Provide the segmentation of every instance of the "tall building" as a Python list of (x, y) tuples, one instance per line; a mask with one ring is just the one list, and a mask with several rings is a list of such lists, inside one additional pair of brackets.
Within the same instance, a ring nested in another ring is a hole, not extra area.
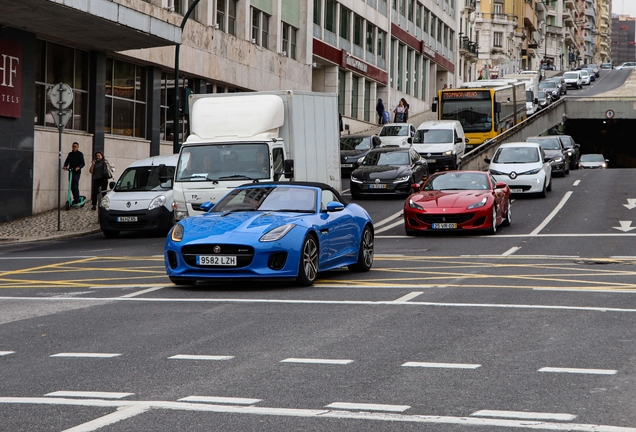
[(636, 18), (625, 15), (616, 15), (612, 18), (611, 49), (611, 57), (614, 64), (617, 65), (626, 62), (631, 62), (636, 61)]
[(598, 44), (598, 63), (607, 63), (611, 62), (611, 9), (612, 5), (611, 0), (599, 0), (599, 6), (600, 18), (598, 21), (598, 31), (599, 35)]

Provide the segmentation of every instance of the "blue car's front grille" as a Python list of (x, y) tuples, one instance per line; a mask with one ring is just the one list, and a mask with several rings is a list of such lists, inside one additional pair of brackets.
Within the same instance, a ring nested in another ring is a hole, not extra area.
[[(213, 244), (199, 244), (197, 245), (187, 245), (182, 248), (181, 252), (183, 259), (189, 266), (203, 268), (236, 268), (245, 267), (251, 264), (254, 256), (254, 250), (253, 246), (243, 245)], [(208, 255), (231, 256), (237, 256), (237, 265), (232, 267), (224, 266), (200, 266), (196, 264), (196, 259), (197, 255)], [(214, 248), (218, 248), (216, 252)]]

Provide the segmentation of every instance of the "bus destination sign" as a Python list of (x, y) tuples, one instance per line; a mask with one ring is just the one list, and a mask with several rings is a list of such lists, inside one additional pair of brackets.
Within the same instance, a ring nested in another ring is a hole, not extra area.
[(443, 98), (446, 99), (460, 99), (469, 100), (486, 99), (486, 100), (490, 99), (490, 92), (487, 90), (473, 90), (457, 91), (446, 91), (442, 92)]

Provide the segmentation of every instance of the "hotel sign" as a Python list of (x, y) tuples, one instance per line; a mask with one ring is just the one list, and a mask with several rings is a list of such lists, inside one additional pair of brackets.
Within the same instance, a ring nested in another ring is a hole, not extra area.
[(0, 39), (0, 116), (16, 118), (20, 118), (22, 109), (22, 45), (11, 41)]
[(365, 73), (367, 73), (368, 67), (366, 66), (368, 65), (363, 62), (349, 55), (346, 58), (346, 64), (351, 67), (355, 69), (359, 70)]

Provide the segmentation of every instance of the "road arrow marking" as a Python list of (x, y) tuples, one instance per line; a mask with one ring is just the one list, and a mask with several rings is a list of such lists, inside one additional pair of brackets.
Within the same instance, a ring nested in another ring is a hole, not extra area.
[(636, 229), (636, 227), (631, 227), (632, 221), (619, 221), (619, 222), (621, 226), (619, 227), (613, 227), (613, 228), (624, 232), (628, 232), (632, 230)]
[(636, 199), (627, 199), (628, 203), (629, 204), (623, 204), (625, 207), (631, 210), (631, 209), (636, 208)]

